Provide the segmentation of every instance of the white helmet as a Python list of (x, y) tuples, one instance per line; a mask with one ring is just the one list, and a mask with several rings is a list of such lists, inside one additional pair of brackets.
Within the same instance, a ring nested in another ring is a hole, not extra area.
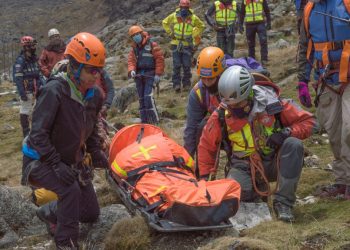
[(253, 77), (246, 68), (239, 66), (235, 65), (226, 69), (221, 76), (219, 80), (218, 86), (218, 90), (221, 97), (225, 99), (230, 99), (234, 103), (238, 103), (248, 98), (255, 81)]
[(49, 38), (54, 35), (60, 35), (60, 32), (55, 28), (53, 28), (48, 31), (48, 36)]

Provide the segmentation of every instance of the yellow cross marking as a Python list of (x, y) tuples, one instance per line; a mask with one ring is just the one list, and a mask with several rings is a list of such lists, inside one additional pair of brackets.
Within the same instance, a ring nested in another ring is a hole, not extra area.
[(141, 152), (136, 153), (131, 156), (134, 158), (140, 155), (143, 155), (145, 158), (147, 160), (151, 158), (150, 154), (148, 152), (152, 150), (158, 148), (156, 147), (158, 146), (154, 145), (148, 148), (146, 148), (141, 145), (139, 148), (139, 149)]

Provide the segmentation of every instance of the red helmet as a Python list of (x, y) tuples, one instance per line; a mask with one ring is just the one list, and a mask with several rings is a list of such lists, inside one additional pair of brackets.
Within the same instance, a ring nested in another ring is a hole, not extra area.
[(190, 0), (180, 0), (179, 5), (179, 7), (185, 7), (189, 8), (190, 6)]
[(24, 46), (28, 46), (36, 44), (36, 43), (33, 37), (29, 36), (23, 36), (20, 41), (21, 45)]

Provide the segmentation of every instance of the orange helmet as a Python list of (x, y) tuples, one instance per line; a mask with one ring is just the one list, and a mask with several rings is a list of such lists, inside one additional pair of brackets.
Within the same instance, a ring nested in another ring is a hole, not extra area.
[(185, 7), (189, 8), (190, 6), (190, 0), (180, 0), (179, 5), (179, 7)]
[(220, 48), (216, 47), (205, 47), (200, 53), (197, 60), (197, 73), (200, 77), (207, 78), (213, 78), (218, 76), (223, 72), (226, 67), (224, 53)]
[(128, 35), (131, 37), (138, 33), (139, 33), (143, 32), (143, 29), (139, 26), (136, 25), (132, 26), (129, 28)]
[(68, 44), (65, 51), (65, 55), (69, 55), (73, 57), (76, 61), (82, 64), (85, 64), (97, 67), (104, 67), (105, 63), (106, 53), (103, 43), (95, 36), (89, 33), (83, 32), (75, 35)]

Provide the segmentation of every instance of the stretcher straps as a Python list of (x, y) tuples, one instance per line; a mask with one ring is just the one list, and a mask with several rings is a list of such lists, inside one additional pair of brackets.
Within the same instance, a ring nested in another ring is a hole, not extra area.
[(137, 175), (139, 175), (140, 172), (144, 170), (149, 169), (159, 168), (173, 166), (178, 166), (178, 163), (174, 161), (163, 161), (165, 162), (160, 162), (148, 164), (138, 168), (130, 171), (127, 173), (127, 177), (129, 178), (133, 177)]

